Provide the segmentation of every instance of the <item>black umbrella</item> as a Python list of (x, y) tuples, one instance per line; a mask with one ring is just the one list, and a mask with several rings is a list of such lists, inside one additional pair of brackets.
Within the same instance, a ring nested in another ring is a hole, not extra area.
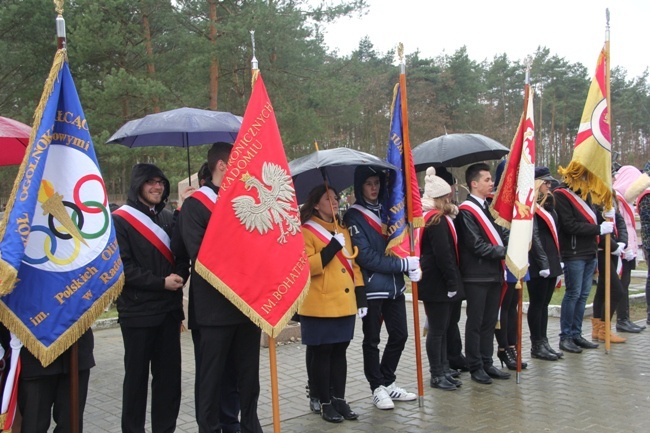
[(362, 165), (374, 167), (379, 171), (390, 170), (397, 171), (397, 167), (373, 155), (348, 148), (336, 148), (325, 150), (320, 150), (289, 162), (289, 167), (294, 183), (298, 202), (303, 203), (307, 198), (310, 191), (315, 187), (323, 184), (327, 179), (327, 184), (339, 192), (353, 185), (354, 181), (354, 172), (357, 166)]
[(488, 160), (497, 160), (509, 153), (509, 149), (498, 142), (490, 138), (480, 134), (466, 134), (459, 133), (455, 134), (446, 134), (420, 144), (414, 147), (412, 153), (416, 171), (424, 171), (428, 166), (459, 167), (477, 162)]
[(231, 113), (184, 107), (176, 109), (148, 115), (142, 118), (129, 121), (110, 137), (107, 143), (117, 143), (129, 147), (168, 146), (183, 147), (187, 148), (188, 168), (188, 176), (191, 176), (190, 167), (189, 146), (208, 144), (220, 141), (231, 143), (235, 141), (242, 122), (242, 118)]

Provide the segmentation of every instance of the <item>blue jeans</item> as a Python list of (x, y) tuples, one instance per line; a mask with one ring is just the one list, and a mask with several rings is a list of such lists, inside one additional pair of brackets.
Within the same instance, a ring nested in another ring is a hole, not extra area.
[(561, 329), (560, 338), (575, 338), (581, 336), (582, 323), (587, 299), (592, 286), (594, 273), (597, 265), (597, 258), (583, 260), (566, 260), (564, 270), (566, 291), (561, 306), (561, 316), (560, 321)]

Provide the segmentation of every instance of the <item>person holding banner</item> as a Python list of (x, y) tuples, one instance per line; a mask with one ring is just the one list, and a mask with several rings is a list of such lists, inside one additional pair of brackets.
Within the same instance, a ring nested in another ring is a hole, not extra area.
[[(419, 281), (421, 274), (419, 257), (400, 258), (386, 255), (387, 240), (382, 231), (381, 224), (381, 204), (386, 186), (385, 174), (368, 166), (357, 166), (354, 175), (354, 189), (356, 201), (345, 214), (344, 219), (350, 233), (353, 245), (359, 249), (356, 259), (362, 271), (369, 312), (363, 319), (363, 342), (364, 372), (373, 394), (373, 404), (380, 410), (394, 409), (394, 401), (411, 401), (417, 398), (416, 394), (407, 391), (397, 386), (395, 372), (408, 337), (406, 309), (404, 292), (406, 288), (403, 274), (407, 272), (411, 281)], [(379, 347), (382, 322), (387, 326), (388, 338), (381, 361)]]
[(437, 176), (435, 168), (429, 167), (426, 172), (424, 193), (421, 201), (426, 223), (422, 236), (421, 253), (422, 279), (419, 284), (419, 299), (423, 301), (429, 325), (429, 331), (426, 338), (426, 349), (431, 373), (430, 386), (444, 390), (456, 390), (463, 383), (451, 375), (447, 358), (447, 342), (448, 328), (451, 320), (453, 303), (463, 298), (463, 286), (459, 266), (457, 235), (453, 221), (459, 210), (450, 200), (451, 187), (445, 180)]
[[(208, 150), (208, 167), (211, 175), (198, 190), (185, 201), (179, 215), (176, 229), (172, 241), (174, 247), (180, 244), (185, 248), (192, 262), (188, 311), (188, 322), (193, 337), (196, 368), (195, 393), (198, 429), (199, 433), (211, 433), (218, 431), (233, 433), (237, 431), (262, 432), (257, 412), (257, 403), (260, 391), (259, 376), (259, 363), (261, 330), (220, 292), (198, 273), (195, 268), (198, 254), (227, 169), (233, 145), (225, 142), (216, 142)], [(241, 422), (237, 420), (241, 410)]]
[(347, 373), (346, 351), (353, 337), (355, 325), (355, 314), (364, 317), (367, 312), (367, 303), (363, 286), (363, 278), (360, 268), (353, 259), (346, 258), (353, 250), (349, 234), (345, 229), (341, 230), (338, 222), (338, 194), (332, 189), (320, 184), (312, 190), (300, 211), (303, 234), (310, 266), (311, 282), (309, 291), (298, 312), (300, 316), (302, 343), (308, 346), (311, 352), (308, 358), (308, 373), (310, 390), (319, 398), (322, 418), (326, 421), (337, 423), (346, 420), (357, 420), (358, 416), (345, 401), (345, 392)]
[[(615, 223), (607, 221), (599, 223), (589, 194), (584, 200), (579, 191), (573, 191), (565, 182), (553, 191), (559, 223), (559, 236), (561, 256), (565, 265), (564, 269), (565, 277), (565, 294), (562, 301), (560, 323), (561, 327), (559, 348), (563, 351), (571, 353), (581, 353), (583, 349), (593, 349), (598, 348), (598, 344), (586, 340), (582, 335), (582, 325), (587, 298), (591, 290), (594, 275), (597, 265), (597, 247), (599, 236), (604, 236), (613, 232)], [(615, 215), (613, 210), (604, 217), (611, 218)]]
[(174, 256), (170, 248), (173, 214), (166, 206), (171, 184), (160, 169), (154, 165), (141, 163), (133, 166), (131, 174), (131, 184), (126, 205), (113, 212), (120, 254), (124, 266), (125, 282), (123, 291), (117, 300), (118, 315), (124, 343), (124, 364), (125, 370), (122, 406), (122, 433), (143, 433), (145, 425), (149, 374), (151, 367), (152, 383), (151, 423), (153, 432), (174, 432), (180, 407), (181, 391), (181, 364), (180, 335), (181, 323), (184, 318), (182, 303), (182, 288), (187, 277), (187, 258)]
[(465, 352), (472, 380), (481, 384), (491, 384), (493, 379), (508, 379), (511, 375), (498, 369), (493, 365), (494, 339), (494, 330), (497, 322), (501, 292), (505, 276), (506, 237), (503, 229), (495, 223), (489, 211), (487, 199), (493, 189), (494, 184), (488, 165), (484, 163), (478, 163), (469, 166), (466, 170), (466, 181), (471, 193), (459, 207), (459, 214), (455, 221), (458, 234), (460, 268), (467, 301), (467, 319), (465, 329)]
[(548, 313), (548, 308), (558, 280), (562, 274), (562, 264), (560, 255), (557, 223), (557, 214), (554, 208), (554, 198), (549, 189), (553, 180), (547, 167), (535, 167), (535, 190), (537, 194), (537, 203), (535, 209), (535, 224), (543, 253), (546, 259), (547, 265), (540, 266), (540, 250), (532, 247), (529, 253), (529, 270), (530, 278), (527, 284), (527, 288), (529, 296), (529, 305), (527, 316), (531, 342), (531, 357), (544, 360), (555, 361), (562, 357), (563, 353), (552, 349), (547, 339)]

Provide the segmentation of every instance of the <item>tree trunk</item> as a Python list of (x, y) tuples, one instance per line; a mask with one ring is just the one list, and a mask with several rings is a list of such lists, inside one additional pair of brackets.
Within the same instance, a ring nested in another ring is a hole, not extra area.
[(217, 32), (216, 28), (217, 14), (217, 7), (216, 0), (209, 0), (210, 12), (210, 41), (213, 49), (212, 54), (210, 72), (210, 109), (216, 111), (217, 107), (218, 81), (218, 60), (216, 54), (216, 46)]
[[(143, 7), (143, 25), (145, 45), (147, 60), (147, 72), (152, 81), (155, 77), (155, 66), (154, 62), (151, 32), (150, 27), (148, 13), (146, 10), (146, 6), (143, 1), (142, 9)], [(156, 113), (160, 112), (159, 99), (155, 96), (152, 98), (153, 110)]]

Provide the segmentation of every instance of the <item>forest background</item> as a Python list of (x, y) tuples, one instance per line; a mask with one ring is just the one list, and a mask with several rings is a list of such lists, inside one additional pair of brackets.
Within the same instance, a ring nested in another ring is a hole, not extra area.
[[(187, 176), (186, 150), (172, 147), (129, 148), (104, 142), (125, 122), (151, 113), (185, 106), (243, 114), (251, 91), (251, 30), (255, 30), (256, 56), (277, 117), (288, 160), (313, 152), (315, 140), (321, 149), (345, 146), (385, 157), (393, 88), (400, 75), (395, 50), (379, 53), (367, 37), (359, 41), (358, 48), (348, 56), (327, 48), (322, 34), (325, 24), (343, 17), (362, 14), (367, 7), (364, 0), (315, 1), (306, 0), (66, 0), (65, 15), (70, 65), (110, 196), (122, 198), (128, 189), (131, 166), (137, 162), (151, 162), (161, 167), (174, 185)], [(493, 59), (471, 60), (464, 46), (453, 53), (427, 58), (406, 49), (410, 141), (413, 146), (446, 133), (483, 133), (509, 147), (523, 108), (524, 59), (511, 59), (496, 47)], [(51, 0), (1, 0), (0, 15), (0, 115), (30, 124), (55, 52), (54, 9)], [(600, 46), (593, 44), (593, 65), (574, 64), (540, 46), (532, 55), (531, 84), (535, 91), (535, 117), (538, 165), (548, 165), (552, 172), (569, 161)], [(641, 76), (629, 77), (625, 69), (615, 67), (611, 73), (612, 148), (618, 163), (643, 167), (650, 158), (650, 92), (647, 68)], [(0, 204), (7, 202), (18, 167), (1, 167), (0, 172)], [(196, 171), (205, 158), (206, 146), (191, 148), (192, 170)]]

